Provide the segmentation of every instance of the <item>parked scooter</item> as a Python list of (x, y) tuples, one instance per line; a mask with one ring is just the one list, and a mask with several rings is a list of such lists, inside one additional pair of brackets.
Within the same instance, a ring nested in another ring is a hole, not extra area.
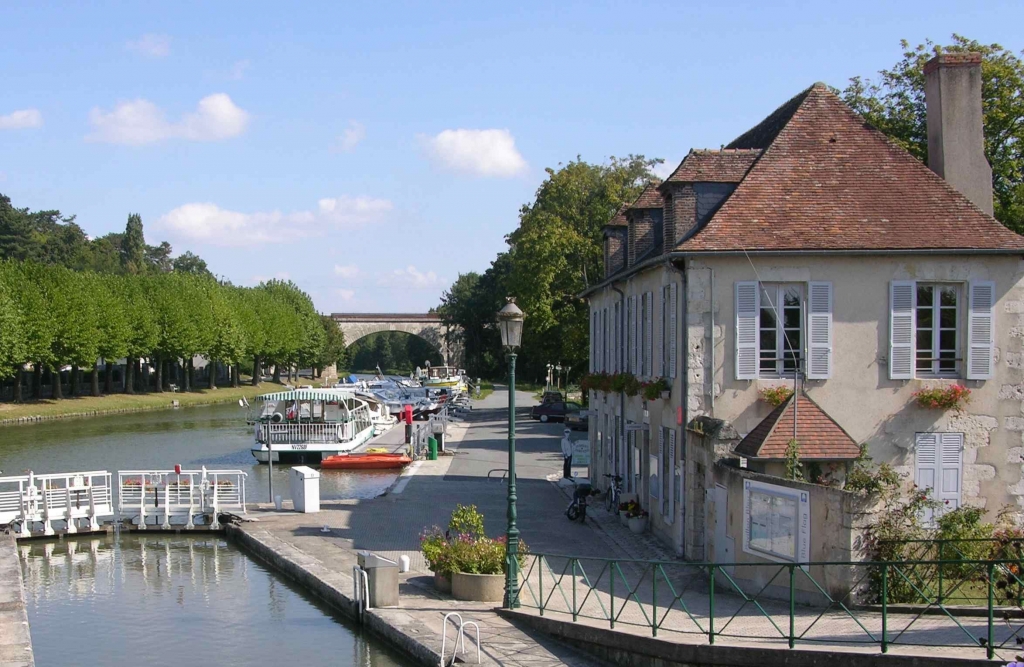
[(572, 479), (574, 486), (573, 498), (565, 513), (568, 518), (572, 521), (579, 520), (582, 524), (586, 518), (587, 498), (597, 493), (592, 487), (589, 479), (579, 480), (576, 473)]

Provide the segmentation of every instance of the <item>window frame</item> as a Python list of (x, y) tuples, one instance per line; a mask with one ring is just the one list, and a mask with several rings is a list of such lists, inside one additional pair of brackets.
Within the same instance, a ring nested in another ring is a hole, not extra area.
[[(964, 312), (964, 284), (957, 282), (931, 281), (914, 281), (914, 348), (913, 367), (914, 377), (925, 379), (937, 378), (948, 379), (958, 379), (964, 376), (964, 358), (963, 343), (965, 337), (961, 332), (968, 322)], [(942, 305), (941, 292), (943, 288), (952, 288), (957, 302), (951, 309), (955, 314), (956, 320), (952, 329), (954, 336), (954, 370), (946, 371), (941, 370), (943, 349), (941, 345), (941, 336), (943, 331), (950, 331), (950, 328), (943, 328), (941, 318), (942, 310), (951, 308)], [(927, 307), (931, 312), (931, 345), (929, 350), (932, 369), (922, 371), (919, 366), (921, 348), (918, 344), (918, 336), (922, 330), (920, 323), (921, 306), (918, 298), (922, 288), (932, 289), (932, 303)]]
[[(757, 375), (759, 379), (776, 379), (793, 378), (796, 372), (806, 377), (807, 311), (808, 283), (794, 281), (764, 282), (758, 281), (759, 301), (757, 330), (758, 342)], [(786, 307), (783, 302), (785, 292), (791, 288), (799, 289), (799, 324), (797, 328), (800, 337), (799, 344), (791, 348), (795, 351), (792, 370), (786, 370), (786, 331), (792, 331), (793, 327), (786, 327), (785, 316)], [(764, 319), (760, 314), (766, 310), (772, 311), (775, 319), (774, 333), (775, 337), (774, 361), (775, 371), (763, 369), (765, 347), (761, 345), (761, 333), (771, 330), (763, 326)], [(773, 299), (769, 304), (760, 303), (766, 294)]]

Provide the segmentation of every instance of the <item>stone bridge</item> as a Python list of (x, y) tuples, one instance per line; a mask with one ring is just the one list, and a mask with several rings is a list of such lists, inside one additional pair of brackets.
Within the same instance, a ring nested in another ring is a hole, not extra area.
[(462, 353), (457, 334), (461, 331), (456, 327), (450, 327), (444, 323), (439, 315), (430, 313), (332, 313), (332, 318), (344, 334), (346, 346), (370, 334), (387, 331), (396, 331), (418, 336), (436, 348), (441, 354), (446, 364), (459, 366), (462, 362)]

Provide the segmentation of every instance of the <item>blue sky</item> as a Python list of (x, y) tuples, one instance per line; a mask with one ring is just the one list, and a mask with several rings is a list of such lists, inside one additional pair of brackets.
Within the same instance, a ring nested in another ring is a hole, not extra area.
[(0, 51), (0, 190), (20, 206), (54, 208), (73, 214), (90, 236), (122, 230), (129, 212), (141, 212), (149, 242), (169, 239), (178, 253), (189, 249), (205, 258), (214, 272), (242, 285), (270, 277), (288, 277), (310, 292), (321, 311), (421, 311), (437, 303), (443, 290), (460, 272), (485, 270), (545, 175), (543, 170), (579, 156), (591, 162), (635, 152), (676, 164), (691, 147), (717, 147), (737, 136), (795, 93), (819, 80), (842, 88), (853, 74), (870, 75), (900, 58), (899, 39), (947, 41), (953, 32), (1021, 51), (1024, 2), (685, 2), (655, 3), (345, 3), (4, 3)]

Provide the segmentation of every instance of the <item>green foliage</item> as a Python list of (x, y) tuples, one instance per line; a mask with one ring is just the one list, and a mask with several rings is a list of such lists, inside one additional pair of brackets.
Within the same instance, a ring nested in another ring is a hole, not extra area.
[(132, 275), (143, 273), (145, 269), (145, 243), (141, 216), (137, 214), (130, 214), (128, 219), (124, 235), (121, 240), (120, 257), (122, 269), (124, 273)]
[(459, 503), (451, 515), (449, 525), (449, 530), (452, 534), (459, 535), (467, 535), (474, 538), (480, 537), (484, 535), (483, 515), (479, 513), (475, 505), (465, 506)]
[(190, 251), (187, 251), (172, 260), (172, 268), (174, 272), (195, 274), (208, 276), (212, 275), (208, 269), (207, 264), (204, 260)]
[(982, 98), (986, 156), (992, 167), (996, 218), (1009, 228), (1019, 233), (1024, 232), (1024, 122), (1024, 60), (998, 44), (985, 45), (954, 33), (951, 45), (938, 45), (929, 40), (912, 48), (906, 40), (900, 41), (904, 57), (889, 70), (881, 70), (877, 82), (854, 76), (842, 94), (844, 100), (897, 143), (923, 162), (927, 162), (927, 136), (923, 65), (937, 53), (977, 52), (982, 54)]
[(858, 492), (873, 496), (881, 496), (898, 490), (901, 479), (898, 473), (887, 463), (883, 463), (876, 469), (873, 465), (873, 461), (868, 452), (867, 444), (861, 444), (859, 453), (846, 477), (844, 489), (853, 492)]
[(786, 386), (777, 386), (775, 387), (765, 387), (759, 390), (760, 398), (774, 408), (780, 405), (793, 395), (793, 388)]
[(379, 366), (382, 371), (407, 374), (416, 367), (423, 367), (428, 360), (432, 366), (442, 365), (443, 359), (439, 351), (427, 341), (417, 336), (400, 332), (391, 331), (367, 335), (357, 340), (349, 347), (345, 356), (343, 366), (354, 372), (362, 371), (373, 372)]
[(800, 460), (799, 449), (799, 443), (795, 439), (788, 441), (785, 453), (785, 460), (786, 478), (792, 480), (801, 481), (805, 481), (805, 477), (803, 467)]
[(924, 388), (912, 394), (919, 407), (929, 409), (940, 409), (944, 410), (959, 409), (962, 405), (970, 401), (971, 390), (960, 384), (953, 384), (948, 386)]
[(640, 392), (645, 400), (650, 401), (660, 399), (663, 391), (670, 391), (671, 386), (667, 379), (663, 378), (659, 378), (649, 382), (642, 382), (640, 385)]
[[(490, 538), (485, 535), (482, 516), (474, 505), (466, 506), (459, 504), (451, 514), (448, 532), (443, 532), (436, 525), (426, 529), (420, 536), (421, 551), (431, 570), (446, 577), (456, 572), (475, 574), (500, 574), (506, 571), (506, 537)], [(520, 566), (525, 565), (525, 556), (530, 552), (524, 540), (519, 541)]]
[(321, 323), (324, 329), (325, 341), (323, 351), (317, 367), (322, 369), (333, 364), (339, 369), (345, 368), (347, 359), (345, 337), (337, 323), (329, 315), (321, 315)]

